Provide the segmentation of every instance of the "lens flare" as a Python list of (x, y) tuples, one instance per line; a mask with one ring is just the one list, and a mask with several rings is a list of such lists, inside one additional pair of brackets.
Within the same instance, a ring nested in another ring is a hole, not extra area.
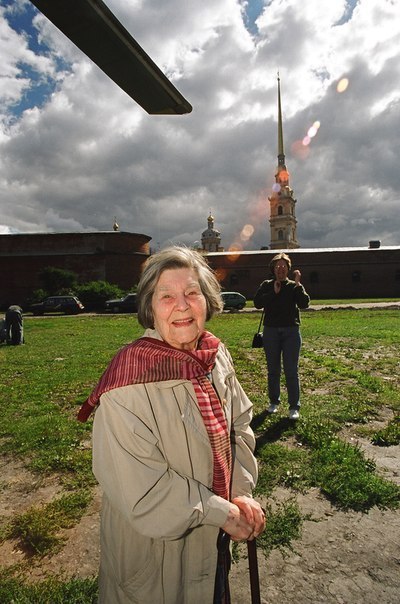
[(219, 282), (222, 283), (227, 276), (228, 272), (227, 269), (223, 268), (217, 268), (215, 272), (216, 277)]
[(291, 150), (293, 155), (298, 158), (304, 160), (309, 156), (310, 150), (309, 146), (304, 146), (303, 142), (299, 140), (296, 140), (291, 146)]
[(310, 144), (311, 140), (312, 139), (308, 136), (305, 136), (302, 141), (303, 146), (308, 146)]
[(308, 137), (313, 138), (317, 133), (320, 126), (320, 122), (316, 121), (309, 129), (307, 133)]
[(239, 259), (241, 251), (243, 250), (243, 248), (240, 244), (236, 243), (233, 243), (229, 248), (228, 250), (230, 253), (227, 257), (228, 260), (233, 263), (237, 261)]
[(278, 193), (281, 189), (281, 185), (278, 183), (274, 183), (272, 186), (272, 190), (274, 193)]
[(337, 87), (337, 92), (340, 93), (344, 92), (347, 88), (349, 84), (349, 82), (348, 78), (343, 78), (338, 82)]
[(254, 227), (250, 224), (246, 224), (243, 228), (240, 235), (240, 239), (243, 241), (248, 241), (252, 236), (254, 232)]

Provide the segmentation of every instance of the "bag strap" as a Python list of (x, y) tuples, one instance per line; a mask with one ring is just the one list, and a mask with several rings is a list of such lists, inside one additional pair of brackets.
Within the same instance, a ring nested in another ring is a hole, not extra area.
[(261, 330), (261, 328), (264, 316), (264, 308), (261, 315), (259, 326), (258, 328), (258, 332), (262, 331)]

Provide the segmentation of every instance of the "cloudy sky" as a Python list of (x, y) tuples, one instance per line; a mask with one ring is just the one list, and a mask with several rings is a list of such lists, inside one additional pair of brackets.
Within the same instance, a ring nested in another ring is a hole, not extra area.
[(108, 7), (193, 106), (192, 114), (180, 116), (150, 116), (111, 81), (27, 0), (0, 0), (0, 233), (111, 230), (115, 215), (121, 230), (151, 235), (153, 250), (175, 241), (191, 245), (200, 239), (211, 210), (225, 248), (257, 249), (270, 243), (268, 196), (271, 192), (277, 161), (277, 71), (281, 77), (284, 147), (291, 185), (296, 199), (297, 234), (301, 248), (366, 246), (371, 239), (380, 239), (383, 245), (400, 245), (400, 4), (399, 0), (157, 0), (105, 0)]

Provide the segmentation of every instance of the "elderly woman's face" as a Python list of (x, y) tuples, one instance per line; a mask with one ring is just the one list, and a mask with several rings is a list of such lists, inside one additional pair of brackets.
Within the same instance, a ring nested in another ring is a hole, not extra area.
[(157, 283), (152, 299), (152, 305), (155, 327), (163, 339), (172, 346), (179, 349), (194, 350), (197, 346), (198, 339), (204, 330), (207, 309), (206, 300), (201, 290), (197, 274), (193, 269), (179, 268), (164, 270)]

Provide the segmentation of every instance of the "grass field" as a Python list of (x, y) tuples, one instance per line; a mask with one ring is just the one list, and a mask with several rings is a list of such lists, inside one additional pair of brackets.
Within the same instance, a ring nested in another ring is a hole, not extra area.
[[(316, 486), (337, 508), (364, 512), (372, 507), (397, 508), (400, 501), (399, 488), (379, 474), (371, 460), (366, 459), (360, 449), (346, 441), (345, 428), (350, 425), (378, 446), (389, 446), (400, 442), (399, 416), (400, 402), (399, 315), (397, 310), (364, 310), (306, 311), (302, 316), (303, 347), (301, 359), (302, 407), (300, 420), (294, 424), (288, 421), (284, 395), (280, 412), (274, 417), (266, 416), (266, 370), (263, 350), (250, 348), (253, 333), (258, 329), (259, 313), (225, 313), (209, 322), (208, 327), (227, 344), (233, 357), (239, 379), (255, 405), (253, 425), (257, 438), (257, 454), (260, 464), (260, 478), (256, 493), (269, 509), (269, 524), (259, 544), (267, 555), (274, 548), (292, 548), (292, 541), (300, 537), (303, 518), (296, 503), (296, 494)], [(63, 531), (79, 521), (89, 504), (93, 485), (90, 444), (91, 422), (80, 424), (75, 419), (80, 403), (85, 399), (116, 350), (143, 333), (134, 316), (93, 316), (26, 318), (25, 323), (25, 346), (0, 346), (0, 371), (2, 387), (0, 393), (0, 452), (4, 459), (19, 459), (38, 476), (57, 475), (62, 493), (46, 506), (27, 509), (10, 516), (0, 517), (0, 541), (18, 539), (22, 549), (30, 553), (25, 562), (14, 568), (0, 569), (0, 602), (5, 603), (87, 603), (96, 601), (96, 578), (61, 583), (54, 579), (32, 586), (25, 582), (27, 567), (62, 547)], [(268, 499), (278, 485), (290, 488), (290, 497), (280, 505), (272, 507)], [(389, 419), (378, 431), (370, 427), (371, 421), (384, 416)], [(0, 480), (1, 491), (7, 491), (7, 483)]]

